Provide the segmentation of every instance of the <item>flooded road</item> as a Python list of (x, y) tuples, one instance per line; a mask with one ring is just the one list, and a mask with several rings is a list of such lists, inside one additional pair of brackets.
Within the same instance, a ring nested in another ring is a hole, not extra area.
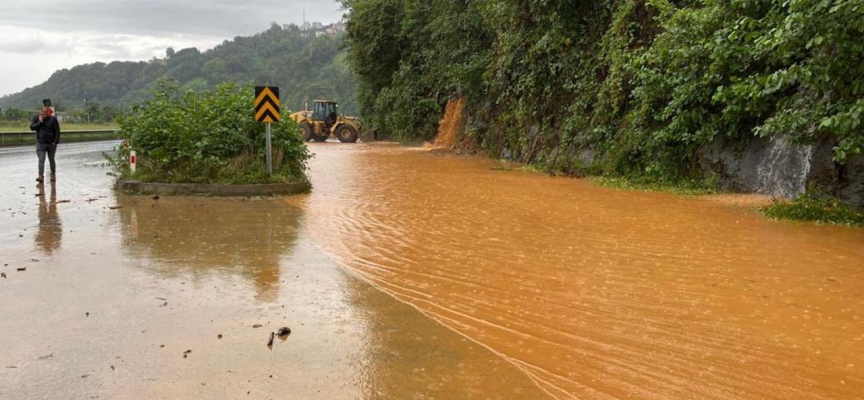
[[(0, 278), (0, 399), (97, 399), (269, 399), (542, 398), (544, 392), (512, 364), (353, 276), (320, 252), (306, 229), (306, 211), (284, 199), (116, 198), (110, 190), (111, 178), (101, 163), (101, 152), (109, 150), (113, 143), (65, 145), (58, 152), (58, 183), (39, 187), (34, 183), (35, 155), (32, 149), (0, 149), (0, 270), (7, 278)], [(267, 348), (268, 336), (281, 327), (291, 327), (291, 335)]]
[[(66, 145), (58, 154), (60, 176), (57, 185), (34, 186), (35, 155), (31, 149), (0, 149), (0, 273), (0, 364), (0, 399), (86, 398), (521, 399), (861, 399), (864, 388), (864, 230), (769, 221), (752, 211), (751, 199), (734, 196), (692, 198), (600, 188), (581, 181), (518, 171), (492, 160), (449, 156), (387, 144), (347, 144), (312, 143), (311, 195), (272, 199), (235, 199), (115, 197), (100, 158), (111, 143)], [(286, 325), (292, 335), (267, 347), (269, 334)]]
[(770, 221), (727, 197), (688, 198), (666, 194), (620, 191), (596, 187), (582, 181), (507, 170), (494, 160), (456, 158), (388, 145), (341, 146), (327, 143), (311, 147), (317, 156), (312, 164), (315, 192), (303, 202), (309, 231), (325, 252), (368, 281), (512, 363), (554, 398), (603, 399), (861, 399), (864, 393), (864, 230)]

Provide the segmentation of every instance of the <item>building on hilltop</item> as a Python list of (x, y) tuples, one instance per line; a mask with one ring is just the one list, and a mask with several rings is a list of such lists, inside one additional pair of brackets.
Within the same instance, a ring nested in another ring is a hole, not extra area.
[(344, 23), (340, 22), (336, 22), (338, 23), (333, 23), (327, 26), (325, 31), (327, 35), (334, 36), (345, 32), (345, 27)]

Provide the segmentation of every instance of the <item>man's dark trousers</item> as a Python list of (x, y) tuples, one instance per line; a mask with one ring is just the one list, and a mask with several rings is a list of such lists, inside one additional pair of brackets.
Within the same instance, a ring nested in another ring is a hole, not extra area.
[(38, 169), (40, 178), (44, 176), (44, 167), (46, 155), (47, 154), (50, 166), (50, 169), (52, 177), (56, 174), (56, 166), (55, 161), (56, 145), (49, 143), (37, 143), (37, 152), (39, 165)]

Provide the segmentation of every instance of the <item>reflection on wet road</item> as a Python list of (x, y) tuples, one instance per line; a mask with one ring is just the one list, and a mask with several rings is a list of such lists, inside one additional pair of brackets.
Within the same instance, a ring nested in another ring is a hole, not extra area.
[(147, 267), (164, 276), (189, 276), (196, 280), (208, 275), (228, 272), (248, 279), (253, 285), (259, 300), (277, 301), (280, 283), (279, 268), (281, 260), (292, 251), (296, 241), (302, 212), (295, 207), (268, 200), (184, 198), (167, 198), (162, 201), (155, 201), (146, 197), (119, 198), (118, 222), (125, 228), (122, 232), (123, 247), (130, 257), (147, 261)]
[(45, 184), (38, 185), (38, 190), (42, 193), (39, 197), (39, 208), (38, 213), (39, 227), (34, 239), (37, 247), (46, 255), (50, 256), (53, 252), (61, 247), (62, 239), (62, 222), (57, 213), (57, 194), (55, 182), (49, 182), (50, 194), (46, 194)]

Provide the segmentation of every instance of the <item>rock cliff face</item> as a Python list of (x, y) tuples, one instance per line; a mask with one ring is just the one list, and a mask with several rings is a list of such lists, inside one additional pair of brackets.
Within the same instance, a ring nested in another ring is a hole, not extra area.
[(755, 138), (749, 143), (730, 143), (719, 140), (700, 150), (700, 166), (707, 177), (716, 176), (721, 188), (728, 190), (759, 193), (784, 198), (793, 198), (804, 192), (809, 184), (812, 183), (849, 204), (858, 207), (864, 207), (864, 156), (850, 157), (845, 165), (836, 164), (833, 160), (833, 148), (835, 144), (832, 138), (824, 137), (811, 144), (803, 145), (791, 143), (787, 137), (780, 136), (767, 138)]

